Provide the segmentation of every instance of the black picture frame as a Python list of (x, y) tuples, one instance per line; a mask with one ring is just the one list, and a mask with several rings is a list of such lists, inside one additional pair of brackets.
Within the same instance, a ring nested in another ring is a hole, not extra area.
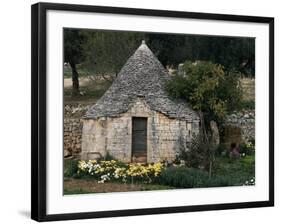
[[(247, 208), (274, 206), (274, 18), (266, 17), (231, 15), (174, 11), (111, 7), (67, 4), (43, 3), (32, 4), (32, 14), (31, 21), (32, 29), (31, 33), (32, 39), (31, 57), (32, 61), (32, 84), (32, 88), (31, 92), (32, 98), (31, 118), (32, 122), (32, 135), (31, 173), (32, 177), (31, 184), (31, 218), (38, 221), (68, 220), (107, 217), (126, 216), (184, 212), (214, 210)], [(137, 209), (91, 212), (79, 213), (58, 214), (50, 215), (46, 214), (46, 131), (47, 123), (46, 119), (47, 115), (46, 110), (47, 109), (46, 100), (46, 14), (48, 10), (83, 12), (94, 12), (129, 15), (154, 16), (198, 19), (224, 21), (245, 22), (249, 22), (269, 24), (269, 184), (269, 200), (265, 201), (261, 201), (237, 203), (213, 204), (189, 206), (166, 207)]]

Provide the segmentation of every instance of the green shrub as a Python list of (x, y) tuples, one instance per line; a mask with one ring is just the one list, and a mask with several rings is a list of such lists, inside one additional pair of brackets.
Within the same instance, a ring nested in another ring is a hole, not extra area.
[(186, 166), (196, 168), (200, 167), (205, 167), (206, 165), (206, 158), (208, 158), (207, 148), (206, 144), (204, 144), (202, 133), (197, 134), (199, 135), (193, 135), (190, 143), (188, 143), (187, 148), (186, 148), (182, 146), (180, 148), (179, 154), (178, 154), (175, 162), (177, 163), (181, 160), (185, 161)]
[(241, 101), (240, 103), (240, 107), (238, 107), (238, 109), (243, 110), (243, 109), (246, 110), (254, 110), (255, 108), (255, 102), (254, 100), (250, 100), (248, 101)]
[(209, 187), (228, 186), (232, 185), (231, 181), (230, 180), (227, 176), (221, 176), (209, 178), (208, 173), (202, 170), (198, 169), (183, 167), (172, 167), (164, 169), (158, 179), (156, 180), (159, 184), (172, 186), (178, 188), (190, 188)]
[(215, 152), (215, 156), (219, 156), (228, 157), (229, 155), (229, 151), (226, 147), (225, 144), (219, 144), (219, 145), (216, 151)]
[(64, 160), (64, 177), (72, 177), (76, 175), (78, 170), (77, 166), (78, 164), (78, 160), (74, 160), (70, 159), (68, 160)]
[(248, 155), (253, 155), (255, 152), (255, 148), (254, 141), (249, 141), (248, 143), (244, 143), (239, 145), (240, 154), (243, 156)]
[(235, 160), (225, 157), (217, 157), (216, 160), (216, 165), (214, 168), (214, 175), (217, 177), (222, 177), (220, 176), (226, 177), (230, 180), (231, 184), (231, 185), (240, 186), (244, 184), (246, 180), (251, 180), (254, 176), (255, 178), (255, 158), (254, 154), (249, 156), (241, 157)]
[(230, 186), (234, 186), (235, 184), (232, 179), (228, 176), (227, 175), (225, 176), (215, 176), (210, 179), (209, 178), (206, 182), (206, 186), (204, 187), (219, 187)]

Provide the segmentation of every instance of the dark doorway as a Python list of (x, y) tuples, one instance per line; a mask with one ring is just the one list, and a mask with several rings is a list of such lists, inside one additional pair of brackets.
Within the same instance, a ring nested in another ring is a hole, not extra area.
[(132, 162), (147, 162), (147, 118), (139, 117), (133, 117), (132, 122)]

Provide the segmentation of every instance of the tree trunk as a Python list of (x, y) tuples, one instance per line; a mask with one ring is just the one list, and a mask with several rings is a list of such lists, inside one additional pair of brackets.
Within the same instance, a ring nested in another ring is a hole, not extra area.
[(209, 141), (206, 129), (205, 123), (204, 116), (201, 110), (199, 110), (199, 116), (202, 130), (205, 143), (208, 143)]
[(200, 110), (199, 109), (199, 114), (201, 125), (203, 136), (203, 140), (207, 148), (208, 164), (209, 168), (208, 166), (208, 175), (210, 179), (212, 175), (213, 158), (213, 154), (211, 149), (210, 148), (210, 141), (207, 133), (205, 121), (203, 112)]
[(76, 68), (76, 64), (74, 63), (70, 63), (70, 64), (72, 71), (72, 95), (74, 96), (79, 94), (79, 84), (78, 73)]
[(212, 177), (212, 173), (213, 161), (213, 156), (211, 153), (210, 158), (209, 165), (209, 169), (208, 173), (209, 179)]

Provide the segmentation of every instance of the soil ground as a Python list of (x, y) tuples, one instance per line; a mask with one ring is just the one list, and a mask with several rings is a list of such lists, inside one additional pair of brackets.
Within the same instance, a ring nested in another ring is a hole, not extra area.
[(97, 182), (97, 180), (91, 179), (80, 179), (68, 178), (64, 180), (64, 194), (68, 195), (69, 194), (74, 194), (95, 193), (117, 192), (139, 191), (152, 190), (158, 190), (173, 189), (173, 187), (154, 184), (141, 184), (135, 183), (137, 184), (126, 183), (112, 182), (102, 183), (102, 184)]

